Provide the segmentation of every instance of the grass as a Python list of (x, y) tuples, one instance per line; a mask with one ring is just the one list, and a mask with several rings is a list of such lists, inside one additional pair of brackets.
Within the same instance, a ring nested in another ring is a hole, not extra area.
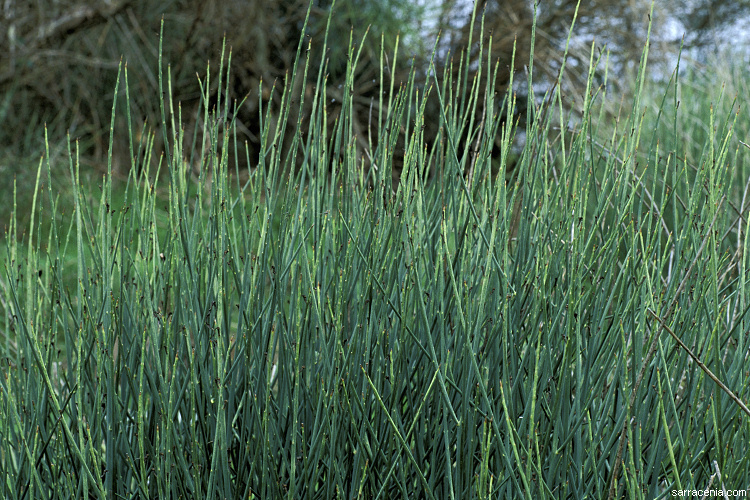
[[(748, 400), (747, 206), (740, 181), (749, 174), (733, 133), (739, 119), (736, 106), (695, 109), (706, 132), (687, 154), (678, 95), (686, 90), (676, 78), (655, 108), (645, 90), (647, 49), (644, 53), (632, 103), (610, 120), (604, 86), (593, 86), (594, 54), (585, 102), (577, 114), (568, 113), (558, 85), (529, 103), (525, 144), (506, 182), (515, 129), (512, 122), (514, 95), (494, 96), (492, 55), (485, 52), (475, 78), (436, 74), (429, 89), (418, 88), (413, 77), (396, 88), (381, 84), (383, 117), (371, 129), (378, 145), (361, 157), (352, 127), (352, 83), (359, 53), (351, 49), (341, 113), (329, 129), (324, 67), (298, 66), (319, 76), (314, 95), (293, 95), (295, 73), (282, 85), (282, 119), (272, 126), (265, 108), (261, 120), (263, 152), (244, 183), (227, 168), (250, 156), (235, 139), (232, 104), (221, 93), (204, 108), (203, 141), (183, 137), (181, 108), (169, 98), (169, 74), (163, 75), (162, 132), (169, 149), (160, 159), (148, 159), (149, 144), (129, 142), (134, 162), (123, 188), (116, 188), (110, 169), (99, 187), (83, 184), (74, 144), (68, 166), (74, 211), (61, 218), (62, 210), (50, 160), (40, 163), (27, 226), (10, 219), (3, 298), (5, 315), (0, 402), (0, 492), (4, 498), (394, 498), (466, 498), (664, 498), (677, 489), (742, 488), (750, 484)], [(310, 133), (303, 136), (291, 108), (293, 99), (311, 99)], [(429, 98), (439, 102), (439, 135), (428, 142), (423, 129)], [(222, 66), (200, 83), (207, 104), (211, 77), (227, 88), (232, 57), (222, 52)], [(122, 68), (118, 104), (129, 120), (127, 68)], [(492, 157), (493, 139), (502, 136), (501, 156)], [(200, 178), (192, 179), (192, 162), (200, 161)], [(529, 86), (533, 89), (534, 61), (528, 63)], [(404, 164), (395, 184), (392, 164)], [(297, 57), (311, 57), (301, 41)], [(405, 152), (395, 153), (400, 135)]]

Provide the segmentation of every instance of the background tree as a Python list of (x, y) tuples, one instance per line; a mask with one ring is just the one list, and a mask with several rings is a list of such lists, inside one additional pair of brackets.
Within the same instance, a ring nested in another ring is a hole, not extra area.
[[(737, 35), (747, 30), (747, 23), (750, 12), (750, 2), (746, 0), (740, 0), (729, 2), (722, 0), (677, 0), (672, 7), (674, 15), (685, 29), (685, 43), (688, 48), (704, 48), (719, 42), (727, 43), (733, 40), (736, 44)], [(677, 37), (671, 41), (675, 43), (679, 43), (682, 33), (677, 33)]]
[[(198, 107), (195, 77), (204, 74), (207, 59), (216, 66), (223, 35), (232, 49), (233, 99), (247, 98), (238, 114), (238, 126), (254, 154), (258, 154), (258, 106), (279, 100), (279, 93), (271, 91), (275, 82), (278, 89), (291, 70), (309, 1), (303, 0), (258, 1), (179, 0), (135, 2), (131, 0), (42, 0), (32, 3), (10, 0), (4, 2), (0, 14), (8, 32), (0, 41), (0, 142), (5, 145), (4, 154), (23, 155), (40, 152), (42, 124), (47, 123), (51, 138), (64, 137), (66, 131), (79, 140), (85, 157), (96, 163), (105, 155), (115, 76), (121, 55), (128, 65), (133, 119), (140, 133), (144, 124), (153, 129), (159, 123), (157, 63), (160, 22), (165, 20), (164, 61), (171, 64), (173, 97), (182, 104), (184, 118)], [(316, 62), (325, 57), (330, 92), (335, 93), (344, 76), (350, 32), (355, 42), (370, 28), (356, 76), (356, 126), (363, 132), (379, 110), (374, 109), (380, 60), (380, 42), (382, 34), (386, 54), (392, 54), (399, 34), (401, 61), (405, 62), (385, 76), (403, 82), (412, 63), (424, 81), (429, 73), (431, 42), (440, 31), (437, 67), (458, 69), (457, 55), (469, 42), (469, 32), (475, 33), (469, 58), (477, 56), (478, 46), (492, 35), (493, 55), (501, 64), (496, 89), (507, 87), (514, 42), (516, 46), (516, 70), (522, 71), (527, 62), (535, 4), (532, 0), (482, 0), (473, 26), (471, 22), (471, 4), (454, 0), (416, 2), (340, 0), (335, 5), (327, 54), (313, 54)], [(607, 1), (582, 0), (579, 8), (575, 34), (570, 43), (565, 89), (571, 97), (582, 88), (592, 40), (612, 51), (613, 69), (623, 75), (637, 63), (647, 31), (649, 0)], [(556, 80), (577, 0), (554, 0), (537, 4), (536, 81)], [(700, 40), (698, 35), (730, 21), (735, 15), (747, 13), (748, 1), (727, 5), (717, 0), (694, 2), (683, 0), (674, 3), (675, 12), (695, 33), (690, 40)], [(321, 47), (331, 0), (314, 0), (308, 30), (314, 52)], [(662, 34), (668, 14), (658, 6), (654, 18), (656, 32)], [(482, 13), (485, 17), (485, 40), (477, 37)], [(518, 106), (519, 120), (525, 106)], [(117, 127), (125, 126), (122, 116)], [(332, 105), (332, 121), (337, 112)]]

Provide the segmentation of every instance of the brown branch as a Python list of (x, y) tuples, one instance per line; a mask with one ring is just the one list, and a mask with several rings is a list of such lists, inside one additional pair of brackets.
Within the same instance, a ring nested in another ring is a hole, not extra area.
[(128, 4), (129, 0), (120, 0), (119, 2), (115, 1), (103, 1), (99, 6), (81, 5), (75, 7), (61, 16), (38, 28), (35, 40), (38, 42), (43, 42), (55, 37), (61, 33), (73, 31), (77, 29), (82, 25), (98, 17), (104, 19), (114, 14), (123, 8)]
[[(39, 27), (35, 35), (31, 35), (31, 44), (20, 46), (12, 45), (11, 49), (15, 49), (14, 59), (24, 55), (33, 59), (45, 54), (44, 48), (54, 45), (56, 51), (60, 44), (52, 44), (50, 41), (62, 35), (68, 35), (72, 32), (83, 28), (99, 20), (104, 21), (124, 8), (129, 4), (131, 0), (104, 0), (97, 6), (81, 5), (75, 6), (55, 19)], [(11, 61), (10, 68), (6, 69), (0, 65), (0, 86), (8, 82), (17, 78), (15, 66)], [(102, 66), (102, 61), (96, 60), (93, 65)], [(91, 59), (83, 62), (92, 62)], [(4, 62), (0, 57), (0, 63)], [(115, 68), (117, 63), (113, 63)]]

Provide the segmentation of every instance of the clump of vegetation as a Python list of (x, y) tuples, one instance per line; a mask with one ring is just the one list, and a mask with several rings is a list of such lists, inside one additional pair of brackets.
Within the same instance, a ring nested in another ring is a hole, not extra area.
[[(416, 70), (399, 86), (386, 81), (384, 62), (377, 78), (380, 114), (369, 132), (375, 137), (365, 166), (356, 131), (355, 78), (365, 43), (350, 44), (343, 88), (329, 89), (325, 59), (315, 65), (302, 37), (293, 70), (316, 78), (311, 91), (289, 84), (272, 89), (282, 111), (276, 119), (271, 101), (260, 100), (258, 160), (242, 141), (230, 92), (232, 57), (223, 52), (220, 67), (201, 80), (200, 141), (184, 134), (182, 110), (169, 91), (170, 71), (159, 64), (163, 158), (153, 162), (154, 137), (130, 135), (125, 147), (132, 162), (121, 194), (113, 186), (114, 135), (110, 139), (108, 168), (99, 186), (81, 183), (77, 144), (71, 145), (69, 166), (75, 208), (68, 213), (58, 199), (50, 155), (39, 165), (28, 227), (10, 221), (5, 273), (0, 428), (0, 491), (4, 498), (134, 497), (239, 498), (458, 498), (659, 497), (677, 489), (736, 488), (750, 483), (747, 368), (747, 202), (736, 179), (748, 177), (731, 135), (738, 115), (703, 108), (707, 131), (700, 155), (686, 162), (679, 105), (660, 104), (652, 129), (645, 126), (643, 89), (648, 49), (643, 51), (633, 104), (612, 122), (604, 111), (606, 81), (596, 85), (601, 63), (592, 49), (584, 101), (576, 114), (568, 113), (560, 83), (527, 100), (524, 147), (513, 160), (515, 176), (506, 178), (516, 126), (513, 84), (495, 93), (500, 65), (487, 50), (494, 42), (480, 32), (476, 71), (433, 70), (428, 87), (418, 86)], [(112, 128), (119, 112), (132, 127), (127, 67), (117, 80), (126, 101), (112, 106)], [(435, 98), (440, 122), (434, 140), (425, 140), (426, 107)], [(667, 118), (672, 122), (670, 146), (649, 139)], [(337, 119), (329, 126), (331, 91), (341, 93)], [(534, 47), (529, 52), (527, 86), (534, 89)], [(247, 178), (228, 175), (245, 160)], [(41, 227), (48, 214), (56, 214), (48, 230)], [(200, 160), (197, 180), (190, 159)]]

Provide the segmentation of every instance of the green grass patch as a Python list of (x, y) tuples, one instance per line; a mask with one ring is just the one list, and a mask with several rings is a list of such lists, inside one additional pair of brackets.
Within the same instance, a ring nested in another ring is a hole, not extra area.
[[(330, 127), (324, 66), (294, 65), (320, 77), (312, 95), (294, 91), (295, 73), (281, 86), (282, 118), (270, 124), (268, 108), (261, 114), (262, 146), (257, 165), (237, 139), (234, 106), (222, 93), (209, 100), (209, 81), (200, 82), (204, 97), (202, 141), (183, 137), (180, 107), (170, 99), (168, 74), (163, 75), (162, 130), (168, 149), (160, 160), (140, 153), (131, 138), (132, 169), (118, 188), (109, 168), (99, 187), (83, 184), (73, 145), (68, 166), (74, 211), (63, 214), (49, 162), (41, 162), (27, 225), (11, 219), (3, 289), (4, 322), (0, 387), (0, 494), (4, 498), (581, 498), (664, 498), (676, 489), (742, 488), (750, 484), (748, 390), (747, 204), (738, 181), (749, 176), (732, 133), (737, 122), (735, 107), (697, 110), (707, 126), (698, 149), (684, 150), (676, 78), (653, 119), (647, 108), (645, 49), (633, 101), (616, 119), (605, 113), (605, 87), (594, 86), (594, 49), (585, 103), (572, 115), (558, 86), (529, 101), (524, 149), (512, 157), (514, 94), (495, 95), (493, 55), (483, 52), (480, 66), (457, 81), (436, 73), (426, 89), (417, 85), (415, 75), (398, 87), (381, 86), (381, 116), (368, 132), (378, 138), (366, 152), (352, 127), (352, 84), (359, 53), (351, 48), (340, 113)], [(438, 136), (424, 138), (425, 112), (432, 99), (441, 110)], [(222, 67), (208, 71), (222, 90), (230, 79), (231, 56), (222, 53)], [(312, 100), (310, 115), (296, 116), (294, 100)], [(243, 159), (249, 170), (245, 177), (228, 172)], [(118, 84), (127, 90), (127, 68), (123, 68)], [(501, 154), (493, 156), (494, 138), (501, 137)], [(127, 99), (115, 104), (130, 118)], [(529, 86), (533, 89), (533, 60), (528, 63)], [(299, 133), (302, 119), (310, 123), (307, 135)], [(311, 57), (300, 41), (299, 58)], [(394, 163), (402, 166), (394, 183)]]

